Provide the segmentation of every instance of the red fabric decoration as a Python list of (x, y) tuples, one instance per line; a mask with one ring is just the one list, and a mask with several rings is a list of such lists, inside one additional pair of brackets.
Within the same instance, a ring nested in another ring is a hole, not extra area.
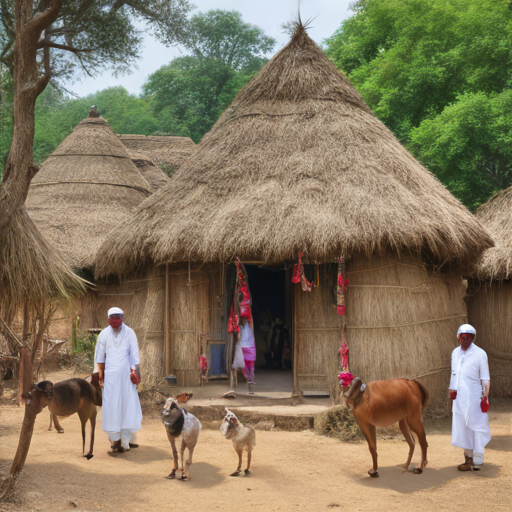
[(140, 384), (141, 380), (140, 379), (136, 373), (134, 369), (131, 369), (130, 375), (130, 379), (133, 384), (136, 385)]
[(349, 387), (352, 382), (354, 378), (353, 374), (347, 371), (343, 372), (342, 372), (338, 375), (338, 379), (344, 388)]
[(480, 403), (481, 410), (483, 413), (487, 413), (489, 409), (490, 406), (489, 401), (487, 396), (483, 396), (485, 397), (482, 397), (481, 404)]
[(342, 306), (337, 306), (337, 311), (338, 315), (345, 315), (345, 305), (340, 305)]
[(451, 391), (450, 392), (450, 398), (451, 400), (455, 400), (457, 396), (457, 391), (455, 390)]
[(344, 370), (348, 371), (349, 365), (349, 349), (346, 343), (346, 340), (343, 338), (341, 349), (339, 350), (341, 362), (341, 366), (342, 370)]
[(202, 378), (206, 377), (208, 370), (208, 362), (206, 357), (202, 355), (200, 355), (200, 373)]
[(297, 264), (294, 265), (294, 270), (292, 280), (292, 282), (296, 284), (300, 282), (301, 280), (299, 268)]

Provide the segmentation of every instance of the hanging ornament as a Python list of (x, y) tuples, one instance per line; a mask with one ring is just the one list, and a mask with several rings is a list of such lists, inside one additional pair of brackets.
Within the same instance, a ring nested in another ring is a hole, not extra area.
[(201, 385), (206, 382), (208, 381), (207, 375), (208, 373), (208, 361), (205, 355), (200, 355), (200, 369)]
[(295, 283), (301, 282), (302, 290), (310, 292), (315, 286), (313, 282), (308, 281), (305, 276), (303, 262), (302, 264), (303, 253), (299, 253), (299, 259), (298, 264), (294, 264), (294, 271), (292, 279), (292, 282)]
[(346, 311), (345, 302), (345, 293), (349, 285), (349, 281), (345, 276), (345, 265), (344, 256), (339, 256), (338, 261), (337, 288), (337, 312), (339, 317), (341, 332), (341, 339), (342, 343), (339, 350), (341, 371), (338, 376), (338, 379), (340, 387), (340, 394), (352, 383), (354, 376), (349, 370), (349, 350), (345, 336), (345, 315)]

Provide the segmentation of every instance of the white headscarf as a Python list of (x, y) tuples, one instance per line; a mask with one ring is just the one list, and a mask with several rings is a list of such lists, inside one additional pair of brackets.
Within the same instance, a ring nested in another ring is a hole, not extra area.
[(457, 337), (459, 337), (460, 334), (465, 333), (469, 333), (475, 335), (476, 338), (476, 331), (474, 327), (469, 324), (464, 324), (460, 326), (457, 333)]

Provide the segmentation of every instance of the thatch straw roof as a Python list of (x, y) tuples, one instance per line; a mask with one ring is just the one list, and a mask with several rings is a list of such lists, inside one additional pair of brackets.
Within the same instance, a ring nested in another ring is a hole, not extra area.
[(301, 25), (290, 41), (240, 92), (209, 133), (205, 135), (193, 155), (180, 169), (169, 183), (140, 205), (135, 215), (121, 227), (119, 242), (102, 245), (97, 270), (102, 274), (123, 273), (152, 259), (156, 264), (179, 261), (226, 261), (233, 257), (270, 262), (293, 258), (302, 250), (310, 260), (326, 261), (341, 253), (348, 255), (361, 250), (367, 253), (386, 249), (420, 251), (439, 261), (467, 262), (492, 245), (492, 239), (476, 218), (429, 172), (418, 163), (375, 116), (345, 76), (337, 70)]
[(510, 279), (512, 276), (512, 187), (500, 192), (495, 195), (486, 203), (477, 210), (476, 216), (495, 238), (496, 246), (486, 250), (476, 264), (472, 274), (481, 280), (499, 280)]
[(120, 140), (127, 148), (147, 155), (149, 159), (159, 166), (173, 172), (179, 169), (195, 150), (196, 146), (190, 138), (186, 137), (164, 136), (154, 136), (134, 135), (127, 134), (125, 135), (119, 135)]
[(26, 202), (27, 211), (42, 234), (63, 256), (74, 269), (93, 268), (97, 250), (109, 232), (127, 219), (134, 210), (151, 192), (150, 187), (131, 160), (126, 149), (102, 117), (84, 119), (44, 163), (32, 182)]
[(149, 157), (144, 153), (143, 153), (128, 149), (129, 156), (143, 177), (148, 183), (153, 192), (169, 182), (169, 176), (153, 163)]
[(47, 243), (26, 212), (25, 207), (21, 207), (18, 211), (13, 214), (9, 222), (0, 232), (0, 315), (9, 323), (17, 312), (21, 311), (25, 304), (38, 306), (54, 298), (70, 298), (75, 295), (85, 292), (85, 282), (76, 276), (58, 253)]

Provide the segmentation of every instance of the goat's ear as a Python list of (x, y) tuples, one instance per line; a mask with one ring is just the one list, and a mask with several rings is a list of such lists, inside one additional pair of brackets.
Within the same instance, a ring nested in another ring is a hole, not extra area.
[(230, 423), (234, 424), (235, 425), (239, 424), (238, 423), (238, 419), (235, 417), (231, 417), (230, 419)]

